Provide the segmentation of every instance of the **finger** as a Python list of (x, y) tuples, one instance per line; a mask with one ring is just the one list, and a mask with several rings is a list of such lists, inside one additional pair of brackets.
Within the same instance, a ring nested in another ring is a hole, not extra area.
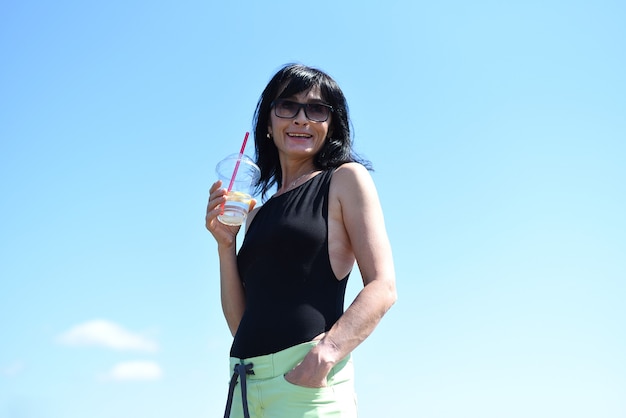
[(227, 200), (226, 194), (217, 192), (218, 193), (216, 193), (210, 197), (207, 207), (207, 211), (212, 210), (217, 206), (221, 205), (223, 203)]
[(209, 211), (215, 208), (216, 206), (221, 204), (226, 201), (226, 198), (227, 192), (225, 189), (217, 188), (217, 189), (212, 191), (211, 195), (209, 196), (209, 200), (207, 206), (207, 211)]
[(210, 193), (212, 193), (221, 187), (222, 183), (222, 181), (221, 180), (217, 180), (217, 181), (213, 183), (210, 189)]
[(223, 210), (223, 203), (227, 200), (223, 197), (222, 197), (210, 202), (209, 206), (207, 208), (206, 217), (205, 217), (207, 224), (211, 223), (218, 215), (222, 214)]
[(218, 188), (218, 189), (212, 192), (209, 197), (209, 202), (213, 201), (213, 200), (221, 198), (226, 196), (228, 194), (227, 193), (226, 189), (220, 188)]
[(220, 215), (222, 211), (221, 206), (222, 205), (217, 205), (216, 207), (211, 210), (208, 210), (205, 219), (205, 224), (206, 228), (210, 231), (213, 231), (217, 229), (218, 225), (220, 225), (220, 223), (217, 219), (218, 215)]

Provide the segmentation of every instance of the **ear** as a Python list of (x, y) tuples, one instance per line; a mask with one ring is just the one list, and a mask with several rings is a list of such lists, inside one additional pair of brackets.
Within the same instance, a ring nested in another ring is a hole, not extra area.
[(272, 136), (273, 136), (273, 132), (272, 127), (271, 125), (268, 125), (268, 133)]

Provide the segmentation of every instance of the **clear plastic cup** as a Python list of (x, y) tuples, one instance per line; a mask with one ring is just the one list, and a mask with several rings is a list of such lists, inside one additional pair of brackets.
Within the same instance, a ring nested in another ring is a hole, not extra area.
[(252, 195), (257, 182), (260, 177), (260, 170), (250, 157), (240, 154), (232, 154), (220, 161), (217, 165), (216, 170), (218, 177), (222, 182), (222, 187), (228, 188), (232, 180), (232, 186), (226, 197), (227, 200), (220, 215), (218, 215), (218, 220), (222, 223), (231, 226), (239, 226), (246, 220)]

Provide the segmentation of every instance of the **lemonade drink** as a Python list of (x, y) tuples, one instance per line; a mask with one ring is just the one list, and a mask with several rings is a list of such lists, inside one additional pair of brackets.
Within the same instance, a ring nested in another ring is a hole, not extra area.
[(239, 226), (246, 220), (250, 202), (260, 175), (260, 170), (250, 157), (240, 154), (233, 154), (225, 158), (218, 163), (216, 169), (219, 178), (222, 182), (222, 187), (227, 188), (228, 192), (222, 212), (217, 218), (221, 223), (231, 226)]
[(240, 226), (246, 219), (250, 203), (252, 196), (246, 193), (237, 191), (231, 191), (226, 196), (227, 200), (224, 206), (222, 214), (218, 215), (218, 220), (225, 225), (234, 226)]

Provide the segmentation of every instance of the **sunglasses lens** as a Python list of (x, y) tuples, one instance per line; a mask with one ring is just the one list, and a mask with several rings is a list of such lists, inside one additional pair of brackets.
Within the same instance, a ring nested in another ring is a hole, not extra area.
[(324, 121), (328, 118), (329, 114), (329, 108), (320, 104), (307, 104), (305, 108), (307, 116), (310, 120), (315, 121)]
[(313, 103), (305, 104), (301, 104), (293, 101), (285, 100), (277, 100), (274, 104), (275, 115), (281, 118), (295, 118), (301, 107), (304, 107), (306, 117), (311, 121), (320, 122), (326, 121), (330, 114), (331, 109), (327, 106), (320, 104)]
[(275, 112), (278, 117), (287, 118), (291, 118), (295, 117), (299, 110), (300, 106), (296, 103), (291, 101), (282, 100), (276, 102), (275, 107)]

